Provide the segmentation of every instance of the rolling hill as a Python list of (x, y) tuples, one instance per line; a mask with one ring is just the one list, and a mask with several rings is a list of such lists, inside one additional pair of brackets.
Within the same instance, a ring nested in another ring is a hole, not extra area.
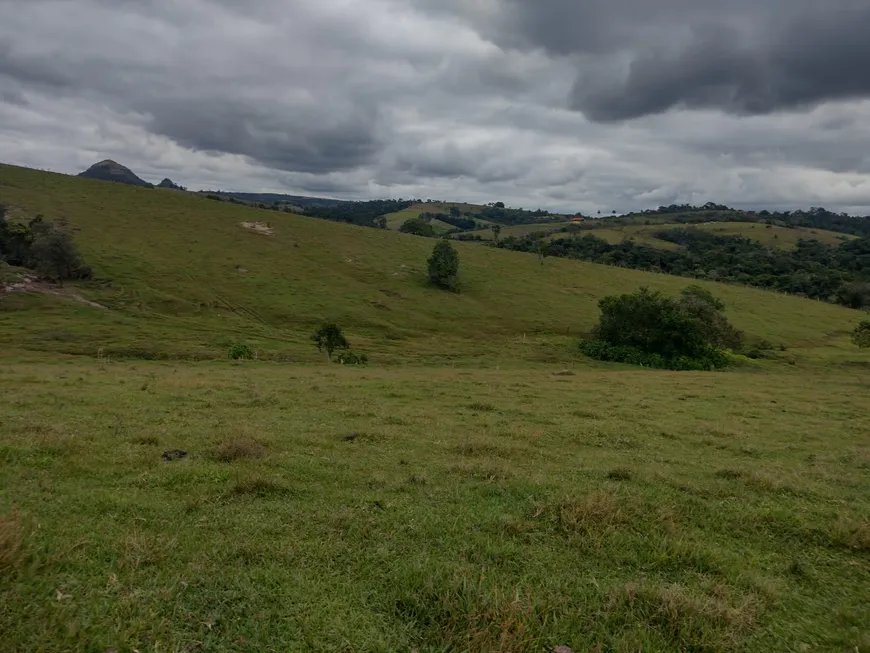
[[(592, 362), (578, 355), (577, 337), (598, 319), (598, 299), (645, 284), (675, 294), (692, 280), (564, 259), (539, 262), (533, 255), (458, 241), (462, 294), (434, 290), (424, 280), (432, 239), (154, 190), (0, 165), (0, 200), (13, 220), (66, 217), (95, 279), (60, 288), (22, 279), (23, 271), (0, 266), (0, 630), (9, 651), (448, 651), (530, 653), (549, 651), (870, 651), (867, 604), (870, 509), (867, 380), (870, 356), (847, 341), (861, 313), (833, 305), (744, 287), (701, 282), (728, 305), (729, 317), (752, 338), (772, 341), (778, 360), (747, 361), (724, 372), (675, 372)], [(328, 364), (308, 339), (323, 319), (336, 320), (372, 363), (365, 368)], [(231, 343), (254, 345), (261, 361), (227, 361)], [(19, 283), (31, 292), (2, 292)]]
[(115, 182), (130, 185), (144, 187), (149, 187), (152, 185), (137, 176), (128, 168), (112, 160), (104, 160), (92, 166), (87, 170), (77, 176), (84, 178)]
[[(323, 319), (334, 319), (347, 329), (353, 343), (383, 362), (418, 361), (575, 361), (575, 341), (597, 321), (597, 301), (606, 295), (647, 285), (674, 293), (688, 284), (689, 280), (567, 260), (550, 260), (542, 267), (532, 256), (459, 242), (463, 293), (457, 296), (428, 287), (424, 271), (433, 240), (213, 201), (191, 194), (167, 193), (2, 165), (0, 169), (0, 202), (13, 207), (12, 216), (43, 214), (49, 219), (64, 216), (70, 221), (86, 262), (92, 266), (97, 280), (80, 284), (74, 292), (105, 309), (47, 294), (11, 294), (4, 297), (4, 318), (0, 331), (5, 340), (23, 348), (93, 355), (98, 351), (141, 357), (221, 357), (233, 341), (250, 341), (266, 356), (312, 361), (316, 356), (307, 336)], [(751, 336), (805, 349), (846, 345), (848, 332), (861, 317), (857, 311), (741, 287), (712, 285), (727, 304), (734, 322)], [(268, 223), (269, 236), (251, 227), (253, 223)]]
[[(792, 249), (797, 246), (799, 240), (815, 240), (834, 246), (858, 237), (821, 229), (766, 224), (762, 222), (736, 221), (713, 221), (696, 224), (688, 224), (650, 220), (651, 224), (620, 223), (624, 220), (604, 218), (588, 220), (581, 226), (566, 222), (547, 224), (534, 223), (504, 227), (501, 232), (501, 237), (515, 236), (521, 237), (540, 232), (549, 234), (550, 239), (570, 236), (574, 234), (595, 236), (611, 244), (617, 244), (625, 240), (632, 240), (638, 244), (665, 250), (679, 249), (678, 245), (656, 237), (659, 232), (675, 229), (696, 229), (724, 236), (739, 236), (753, 240), (769, 248)], [(485, 241), (493, 240), (490, 230), (466, 231), (456, 236), (478, 236)]]

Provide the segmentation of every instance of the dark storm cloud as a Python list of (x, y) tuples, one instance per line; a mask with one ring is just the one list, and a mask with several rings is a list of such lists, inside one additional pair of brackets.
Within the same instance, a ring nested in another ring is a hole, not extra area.
[(164, 101), (146, 104), (153, 116), (150, 126), (156, 132), (170, 137), (183, 146), (198, 150), (241, 154), (278, 169), (317, 173), (355, 168), (371, 160), (382, 146), (377, 133), (378, 116), (375, 107), (349, 104), (339, 111), (334, 101), (328, 113), (317, 106), (305, 109), (280, 106), (262, 102), (248, 104), (224, 98), (203, 98), (184, 101)]
[(870, 182), (854, 175), (868, 172), (870, 105), (850, 100), (867, 95), (869, 49), (861, 31), (868, 31), (868, 0), (328, 0), (0, 0), (0, 152), (10, 161), (77, 172), (100, 158), (116, 158), (151, 180), (168, 176), (185, 185), (337, 195), (344, 197), (410, 196), (510, 202), (516, 205), (608, 212), (682, 201), (870, 206)]
[(453, 0), (416, 0), (433, 12), (456, 11), (475, 22), (481, 32), (504, 47), (543, 50), (552, 56), (576, 59), (579, 71), (569, 105), (596, 121), (620, 121), (679, 108), (720, 110), (737, 115), (755, 115), (803, 108), (832, 100), (870, 97), (870, 3), (864, 0), (585, 0)]
[(785, 26), (772, 26), (770, 31), (747, 42), (737, 30), (696, 30), (691, 43), (674, 52), (662, 46), (634, 54), (624, 76), (615, 75), (603, 82), (594, 72), (581, 73), (574, 87), (572, 105), (595, 121), (623, 120), (666, 111), (675, 107), (695, 109), (718, 109), (738, 115), (752, 115), (804, 108), (833, 100), (870, 97), (870, 38), (870, 6), (856, 10), (827, 12), (786, 20)]

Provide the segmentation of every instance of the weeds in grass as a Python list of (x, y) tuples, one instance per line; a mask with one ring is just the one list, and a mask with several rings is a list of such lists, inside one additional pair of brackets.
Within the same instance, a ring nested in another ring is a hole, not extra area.
[(633, 479), (634, 474), (632, 470), (625, 468), (616, 468), (609, 471), (606, 476), (608, 480), (619, 481), (629, 481)]
[(24, 537), (23, 526), (20, 516), (15, 512), (0, 514), (0, 574), (5, 573), (16, 565), (21, 555)]
[(213, 452), (213, 457), (220, 462), (229, 463), (247, 459), (256, 459), (263, 458), (266, 454), (266, 447), (260, 442), (252, 438), (242, 437), (225, 441), (216, 447)]
[(236, 481), (232, 487), (231, 494), (238, 496), (254, 496), (262, 498), (279, 495), (283, 495), (289, 493), (289, 488), (281, 483), (262, 477), (251, 477)]
[(131, 442), (136, 445), (151, 446), (156, 446), (160, 444), (160, 440), (155, 436), (144, 436), (134, 437)]
[(473, 411), (478, 412), (493, 412), (497, 411), (497, 408), (491, 404), (479, 402), (468, 404), (467, 408)]
[(563, 534), (571, 534), (579, 532), (591, 532), (608, 530), (618, 525), (628, 523), (632, 518), (632, 502), (623, 497), (618, 497), (611, 493), (602, 492), (579, 498), (566, 499), (552, 504), (536, 507), (531, 517), (535, 520), (541, 520)]
[(754, 624), (758, 607), (755, 597), (749, 596), (736, 603), (729, 600), (727, 593), (723, 596), (721, 592), (700, 594), (682, 585), (671, 585), (663, 586), (648, 584), (630, 583), (612, 591), (604, 617), (605, 623), (612, 629), (622, 628), (633, 629), (642, 624), (659, 635), (671, 650), (721, 652), (732, 651), (739, 640), (738, 636)]
[(508, 459), (513, 457), (513, 453), (504, 448), (495, 445), (473, 442), (469, 442), (453, 448), (454, 453), (462, 456), (474, 458), (487, 458), (494, 457)]
[(838, 546), (861, 552), (870, 552), (870, 519), (857, 519), (844, 516), (840, 516), (836, 523), (830, 528), (829, 536), (832, 544)]

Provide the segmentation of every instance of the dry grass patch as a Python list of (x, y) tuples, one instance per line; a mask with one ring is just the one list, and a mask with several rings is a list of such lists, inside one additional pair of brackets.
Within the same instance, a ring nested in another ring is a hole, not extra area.
[(259, 459), (264, 457), (266, 453), (266, 447), (260, 442), (252, 438), (243, 437), (226, 441), (217, 446), (213, 453), (214, 458), (222, 462), (228, 463), (246, 459)]
[(20, 557), (23, 545), (24, 535), (23, 526), (19, 515), (15, 512), (4, 514), (0, 514), (0, 573), (3, 573), (15, 566)]
[(682, 585), (661, 586), (648, 584), (630, 583), (611, 592), (610, 600), (606, 610), (606, 620), (612, 629), (645, 627), (658, 635), (671, 650), (718, 652), (732, 651), (739, 644), (741, 635), (754, 626), (758, 610), (758, 600), (751, 595), (735, 602), (719, 584), (703, 594)]
[(289, 492), (289, 488), (282, 483), (261, 477), (252, 477), (250, 478), (240, 479), (234, 483), (231, 490), (231, 494), (238, 496), (253, 496), (262, 498), (272, 496), (285, 494)]

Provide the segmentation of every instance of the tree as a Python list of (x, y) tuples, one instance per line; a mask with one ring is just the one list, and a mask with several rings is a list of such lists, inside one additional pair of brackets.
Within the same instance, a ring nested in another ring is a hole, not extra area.
[(426, 237), (435, 237), (436, 233), (434, 227), (428, 222), (420, 217), (416, 217), (408, 220), (400, 227), (400, 232)]
[(451, 206), (449, 210), (450, 216), (456, 218), (460, 217), (461, 213), (460, 209), (456, 206)]
[(444, 239), (436, 243), (431, 256), (428, 260), (428, 268), (429, 278), (432, 283), (440, 287), (454, 292), (458, 290), (458, 282), (459, 260), (458, 253), (448, 240)]
[(311, 337), (320, 352), (326, 351), (328, 359), (331, 362), (333, 352), (338, 349), (349, 349), (350, 345), (339, 327), (333, 323), (324, 323)]
[(34, 223), (30, 224), (33, 237), (33, 242), (30, 248), (30, 252), (35, 268), (39, 274), (55, 280), (62, 286), (65, 279), (72, 278), (76, 272), (82, 267), (82, 261), (77, 249), (65, 224), (55, 225), (49, 222)]
[(497, 245), (498, 244), (501, 231), (501, 225), (495, 224), (490, 227), (492, 228), (491, 229), (493, 234), (494, 241)]
[(496, 208), (503, 209), (505, 208), (505, 204), (503, 202), (499, 201), (494, 203), (494, 207)]
[(861, 348), (870, 348), (870, 320), (864, 320), (857, 326), (852, 335), (852, 340), (854, 344)]
[(381, 215), (374, 219), (374, 224), (376, 228), (383, 229), (387, 229), (388, 225), (386, 216)]

